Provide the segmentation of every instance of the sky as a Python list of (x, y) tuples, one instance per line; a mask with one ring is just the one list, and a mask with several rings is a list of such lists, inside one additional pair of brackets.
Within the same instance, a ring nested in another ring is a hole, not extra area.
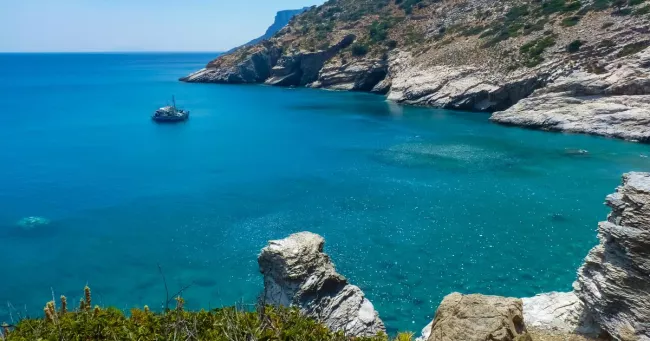
[(0, 52), (108, 52), (131, 51), (224, 51), (262, 35), (273, 22), (275, 14), (278, 10), (295, 9), (322, 3), (326, 0), (0, 0)]

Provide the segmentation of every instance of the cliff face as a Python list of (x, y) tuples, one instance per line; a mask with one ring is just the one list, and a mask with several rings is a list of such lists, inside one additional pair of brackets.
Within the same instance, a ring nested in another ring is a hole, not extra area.
[(623, 183), (614, 194), (607, 197), (606, 203), (613, 209), (606, 222), (599, 223), (599, 234), (600, 244), (590, 251), (578, 273), (578, 279), (574, 285), (575, 292), (601, 327), (618, 340), (630, 340), (646, 341), (650, 340), (650, 173), (630, 173), (623, 176)]
[[(634, 87), (616, 86), (623, 81), (607, 78), (606, 74), (613, 74), (620, 63), (632, 65), (637, 78), (647, 80), (647, 63), (632, 61), (650, 45), (650, 5), (643, 0), (504, 0), (331, 0), (297, 16), (266, 42), (243, 47), (208, 64), (206, 68), (182, 80), (192, 82), (245, 83), (264, 83), (282, 86), (305, 86), (343, 90), (370, 91), (381, 93), (400, 103), (477, 111), (507, 111), (494, 116), (494, 122), (554, 130), (565, 130), (647, 141), (650, 133), (640, 128), (650, 116), (646, 108), (648, 91), (647, 85)], [(568, 82), (592, 89), (595, 78), (612, 85), (604, 101), (592, 101), (588, 94), (562, 94), (562, 84)], [(618, 123), (626, 114), (615, 114), (624, 111), (634, 115), (612, 131), (597, 126)], [(538, 112), (539, 103), (553, 97), (546, 117)], [(512, 107), (534, 93), (531, 101)], [(601, 108), (615, 117), (600, 116)], [(625, 76), (619, 72), (614, 77)]]

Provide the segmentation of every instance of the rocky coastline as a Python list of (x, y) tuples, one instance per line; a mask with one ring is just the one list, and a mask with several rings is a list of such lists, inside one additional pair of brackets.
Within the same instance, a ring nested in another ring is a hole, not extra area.
[[(622, 183), (615, 192), (606, 198), (606, 204), (613, 209), (607, 220), (599, 224), (599, 244), (590, 251), (578, 272), (572, 293), (545, 293), (529, 298), (513, 298), (483, 295), (474, 293), (453, 293), (445, 297), (437, 309), (433, 321), (423, 329), (418, 341), (547, 340), (595, 340), (650, 341), (650, 173), (629, 173), (624, 175)], [(302, 313), (319, 321), (335, 331), (340, 331), (350, 336), (369, 336), (385, 332), (384, 324), (370, 301), (359, 288), (351, 284), (335, 270), (333, 263), (324, 251), (324, 238), (313, 233), (301, 232), (280, 240), (271, 241), (261, 252), (258, 258), (260, 270), (264, 277), (263, 301), (268, 304), (298, 307)]]
[(491, 122), (554, 131), (591, 134), (642, 142), (650, 142), (650, 110), (650, 47), (650, 17), (634, 13), (644, 13), (649, 10), (636, 0), (623, 5), (606, 0), (602, 3), (561, 0), (540, 2), (483, 0), (441, 1), (419, 0), (417, 6), (407, 7), (396, 2), (369, 7), (356, 0), (343, 0), (312, 8), (295, 18), (268, 40), (238, 49), (211, 62), (203, 69), (180, 79), (186, 82), (242, 84), (249, 83), (372, 92), (386, 95), (388, 100), (405, 104), (458, 110), (491, 112)]

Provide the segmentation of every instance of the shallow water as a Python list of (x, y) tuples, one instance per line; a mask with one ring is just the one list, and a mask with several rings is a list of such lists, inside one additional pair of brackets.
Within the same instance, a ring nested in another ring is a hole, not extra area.
[[(189, 307), (212, 307), (254, 301), (262, 285), (255, 258), (266, 241), (306, 229), (326, 236), (326, 248), (340, 271), (367, 293), (392, 333), (395, 329), (419, 331), (429, 320), (442, 297), (453, 291), (519, 296), (554, 290), (570, 290), (578, 265), (596, 241), (596, 225), (608, 212), (601, 202), (615, 189), (623, 172), (650, 169), (650, 146), (587, 136), (555, 134), (493, 125), (487, 121), (488, 115), (396, 106), (375, 95), (273, 87), (182, 84), (175, 79), (201, 66), (213, 56), (204, 54), (0, 55), (0, 255), (4, 280), (0, 281), (0, 302), (10, 302), (18, 310), (37, 315), (54, 292), (78, 298), (85, 283), (91, 285), (96, 302), (125, 308), (147, 304), (156, 308), (165, 297), (158, 264), (163, 268), (172, 291), (194, 282), (185, 294)], [(191, 121), (178, 125), (157, 125), (148, 120), (151, 113), (174, 93), (180, 106), (192, 111)], [(16, 223), (27, 216), (45, 217), (51, 223), (31, 230), (21, 229)], [(1, 304), (0, 321), (18, 314)]]

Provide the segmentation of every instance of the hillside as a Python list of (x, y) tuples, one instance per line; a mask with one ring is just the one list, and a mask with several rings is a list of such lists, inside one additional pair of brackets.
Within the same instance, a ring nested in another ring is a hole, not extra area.
[(265, 33), (261, 36), (250, 41), (240, 46), (233, 48), (225, 53), (231, 53), (238, 49), (243, 47), (252, 45), (268, 39), (272, 38), (274, 34), (281, 30), (285, 26), (289, 23), (291, 19), (297, 15), (302, 13), (310, 7), (305, 7), (301, 9), (289, 10), (285, 10), (277, 12), (273, 24), (269, 26)]
[[(302, 86), (343, 90), (370, 91), (387, 95), (388, 99), (407, 104), (464, 110), (495, 112), (492, 121), (536, 128), (595, 134), (649, 142), (650, 104), (650, 4), (644, 0), (377, 0), (331, 0), (321, 6), (315, 7), (296, 17), (269, 40), (241, 48), (210, 62), (205, 68), (182, 79), (188, 82), (243, 83), (262, 83), (281, 86)], [(538, 110), (541, 100), (546, 106), (544, 110)]]

